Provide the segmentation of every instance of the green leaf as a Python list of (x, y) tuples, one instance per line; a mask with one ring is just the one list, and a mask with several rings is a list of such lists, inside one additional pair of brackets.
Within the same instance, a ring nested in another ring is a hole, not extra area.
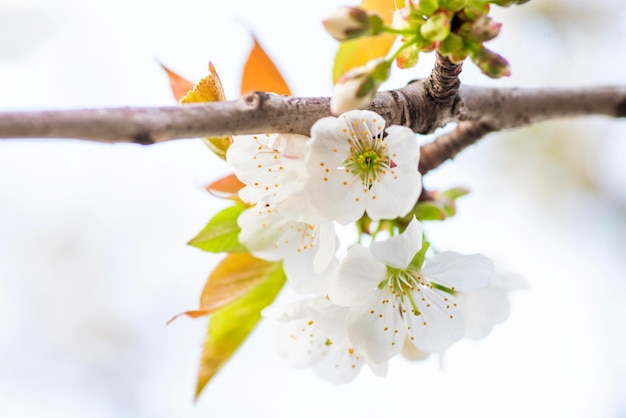
[(208, 252), (220, 253), (218, 252), (243, 253), (248, 252), (247, 248), (239, 242), (238, 237), (240, 229), (237, 223), (237, 218), (247, 207), (241, 204), (237, 204), (221, 211), (213, 217), (199, 234), (187, 243)]
[(281, 263), (274, 263), (264, 262), (268, 267), (260, 277), (259, 284), (246, 294), (232, 303), (216, 311), (210, 318), (207, 337), (203, 347), (200, 368), (198, 374), (196, 390), (196, 398), (198, 397), (206, 385), (228, 360), (247, 337), (261, 319), (261, 310), (271, 304), (283, 286), (286, 280)]
[(419, 221), (436, 220), (444, 220), (447, 216), (447, 211), (443, 205), (436, 201), (427, 201), (418, 203), (413, 211), (414, 215)]

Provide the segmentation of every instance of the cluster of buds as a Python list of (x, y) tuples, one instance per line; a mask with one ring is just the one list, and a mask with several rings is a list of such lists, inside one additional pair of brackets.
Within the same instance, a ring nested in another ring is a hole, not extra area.
[[(455, 63), (460, 63), (468, 57), (487, 75), (493, 78), (498, 78), (510, 75), (509, 63), (501, 56), (484, 47), (484, 42), (494, 39), (499, 33), (502, 24), (493, 21), (488, 15), (490, 8), (490, 2), (483, 0), (410, 0), (405, 8), (398, 11), (392, 26), (402, 33), (402, 42), (410, 44), (410, 48), (419, 52), (427, 52), (435, 50)], [(402, 54), (395, 59), (400, 68), (408, 68), (418, 60), (406, 60)], [(491, 1), (491, 3), (506, 6), (513, 4), (520, 4), (528, 0), (508, 1)]]
[(529, 0), (407, 0), (405, 7), (396, 11), (391, 25), (386, 25), (381, 16), (377, 12), (355, 7), (343, 7), (323, 21), (325, 28), (337, 40), (344, 41), (367, 36), (375, 36), (385, 33), (397, 35), (402, 39), (399, 47), (387, 57), (382, 57), (349, 71), (338, 80), (331, 104), (332, 114), (339, 114), (351, 109), (364, 107), (371, 101), (380, 85), (388, 78), (391, 65), (394, 61), (399, 68), (411, 68), (417, 64), (420, 52), (436, 51), (458, 65), (469, 57), (488, 77), (498, 78), (510, 75), (509, 63), (502, 56), (486, 48), (483, 44), (499, 35), (501, 24), (494, 21), (488, 16), (491, 4), (505, 7), (525, 3)]

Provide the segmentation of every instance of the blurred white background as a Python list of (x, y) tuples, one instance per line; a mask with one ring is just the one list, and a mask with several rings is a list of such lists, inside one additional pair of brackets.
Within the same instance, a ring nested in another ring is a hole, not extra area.
[[(198, 140), (182, 140), (154, 146), (106, 145), (70, 140), (0, 140), (0, 417), (291, 417), (348, 416), (457, 417), (626, 417), (626, 305), (626, 122), (603, 117), (543, 124), (510, 133), (493, 134), (425, 178), (430, 188), (467, 187), (474, 193), (460, 200), (458, 215), (451, 221), (427, 227), (437, 248), (488, 254), (503, 270), (523, 275), (530, 288), (513, 293), (511, 318), (484, 340), (461, 342), (447, 352), (441, 365), (437, 357), (418, 364), (395, 360), (386, 379), (375, 378), (366, 370), (350, 385), (336, 387), (318, 379), (313, 372), (291, 370), (273, 350), (273, 324), (264, 322), (194, 404), (192, 395), (206, 320), (180, 319), (166, 327), (164, 322), (176, 313), (195, 307), (205, 279), (219, 258), (185, 245), (224, 203), (207, 194), (202, 187), (230, 170)], [(278, 65), (297, 96), (329, 95), (335, 42), (323, 32), (320, 19), (343, 1), (294, 2), (287, 0), (230, 2), (209, 0), (2, 0), (0, 7), (0, 110), (174, 104), (166, 77), (156, 60), (194, 81), (205, 75), (209, 59), (215, 64), (229, 97), (235, 99), (252, 29)], [(481, 75), (470, 62), (465, 65), (461, 81), (474, 84), (535, 86), (625, 84), (626, 13), (621, 1), (534, 0), (521, 7), (494, 11), (504, 25), (500, 38), (489, 45), (509, 58), (514, 73), (509, 79), (493, 81)], [(428, 74), (433, 57), (425, 56), (415, 71), (395, 71), (386, 88), (394, 88)]]

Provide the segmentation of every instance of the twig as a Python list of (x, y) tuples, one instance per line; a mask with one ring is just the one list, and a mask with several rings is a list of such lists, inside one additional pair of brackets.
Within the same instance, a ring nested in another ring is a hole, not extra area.
[(494, 130), (487, 122), (460, 122), (455, 130), (437, 137), (433, 142), (426, 144), (421, 147), (421, 154), (420, 158), (419, 171), (423, 174), (439, 166), (447, 160), (452, 159), (462, 150), (473, 144), (486, 135)]

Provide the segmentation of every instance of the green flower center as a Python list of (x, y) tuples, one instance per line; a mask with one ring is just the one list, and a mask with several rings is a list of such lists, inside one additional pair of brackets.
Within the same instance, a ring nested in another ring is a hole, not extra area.
[(402, 313), (404, 304), (408, 302), (411, 307), (410, 312), (417, 316), (421, 314), (415, 302), (413, 292), (421, 293), (422, 288), (432, 288), (432, 285), (424, 279), (423, 275), (418, 271), (412, 269), (402, 270), (387, 266), (387, 278), (380, 283), (378, 287), (382, 289), (386, 287), (390, 290), (392, 294), (397, 300)]
[(364, 170), (376, 170), (378, 163), (381, 159), (379, 155), (374, 151), (367, 151), (357, 156), (357, 164)]
[(386, 145), (380, 137), (367, 137), (360, 140), (351, 140), (351, 151), (350, 156), (343, 164), (349, 171), (360, 178), (364, 186), (371, 188), (374, 183), (378, 180), (380, 176), (386, 174), (390, 166), (390, 160), (386, 152)]

